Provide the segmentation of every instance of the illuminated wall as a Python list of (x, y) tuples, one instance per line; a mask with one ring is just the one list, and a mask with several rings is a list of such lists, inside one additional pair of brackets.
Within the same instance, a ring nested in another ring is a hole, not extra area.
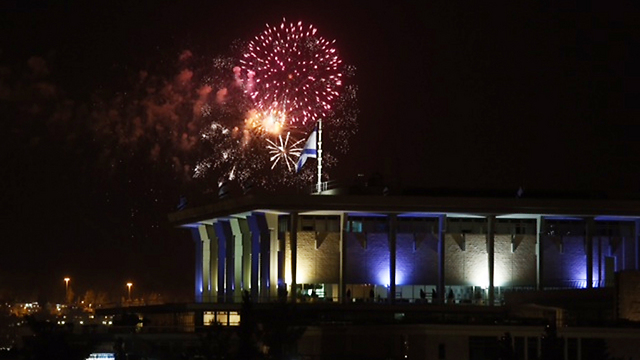
[(488, 274), (488, 256), (486, 242), (486, 236), (483, 234), (447, 234), (445, 237), (445, 283), (448, 285), (471, 285), (487, 287), (489, 283)]
[[(446, 234), (445, 239), (445, 284), (450, 285), (462, 285), (488, 287), (489, 283), (487, 239), (485, 234)], [(520, 286), (533, 287), (536, 283), (536, 259), (535, 250), (536, 240), (535, 235), (520, 235), (514, 238), (510, 235), (494, 235), (494, 286)]]
[[(365, 234), (361, 233), (347, 233), (347, 283), (356, 284), (365, 284), (388, 285), (390, 281), (389, 250), (388, 235), (384, 233)], [(431, 234), (418, 235), (410, 234), (398, 234), (396, 238), (396, 284), (400, 285), (419, 284), (435, 284), (437, 280), (437, 239)]]
[(402, 285), (437, 284), (437, 263), (438, 259), (437, 248), (437, 237), (432, 234), (397, 234), (397, 240), (396, 283)]
[(495, 286), (506, 286), (535, 287), (536, 283), (537, 255), (536, 257), (536, 235), (495, 235), (495, 250), (494, 261), (495, 265), (494, 276), (494, 280)]
[[(299, 231), (297, 235), (297, 262), (296, 281), (298, 284), (313, 283), (331, 283), (335, 284), (339, 283), (340, 257), (340, 233), (336, 232), (331, 232), (319, 233), (307, 231)], [(291, 284), (291, 245), (288, 233), (285, 258), (285, 281)]]
[[(484, 234), (466, 234), (462, 242), (462, 234), (448, 234), (445, 239), (445, 281), (447, 285), (462, 285), (487, 287), (489, 283), (486, 237)], [(389, 252), (388, 235), (384, 233), (346, 233), (347, 259), (346, 282), (352, 284), (370, 284), (389, 285)], [(340, 233), (326, 233), (317, 236), (315, 232), (302, 231), (298, 233), (297, 283), (339, 283), (340, 253)], [(495, 274), (494, 281), (496, 286), (536, 286), (536, 277), (535, 235), (519, 235), (515, 242), (511, 235), (495, 235)], [(404, 285), (437, 284), (437, 238), (432, 234), (417, 235), (413, 234), (397, 234), (396, 284)], [(290, 243), (287, 237), (285, 274), (287, 283), (291, 283), (290, 274)], [(463, 243), (463, 249), (459, 246)]]
[(346, 282), (353, 284), (378, 284), (385, 285), (389, 283), (389, 247), (386, 233), (347, 233), (346, 239), (347, 243), (347, 255)]
[[(586, 256), (584, 236), (544, 236), (542, 239), (544, 255), (543, 278), (545, 287), (571, 287), (582, 288), (586, 287)], [(598, 280), (595, 276), (593, 280)]]

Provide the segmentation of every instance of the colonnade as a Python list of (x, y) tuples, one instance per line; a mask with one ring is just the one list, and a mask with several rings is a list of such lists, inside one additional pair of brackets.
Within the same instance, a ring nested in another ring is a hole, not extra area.
[[(257, 211), (247, 214), (210, 220), (189, 225), (195, 245), (196, 260), (195, 267), (195, 302), (210, 302), (231, 303), (242, 301), (242, 291), (246, 289), (254, 300), (263, 301), (283, 300), (286, 296), (295, 302), (297, 283), (297, 246), (299, 215), (296, 211), (287, 214)], [(438, 294), (445, 294), (445, 236), (447, 232), (447, 213), (427, 215), (436, 219), (437, 228), (433, 230), (437, 238), (437, 277), (436, 290)], [(486, 215), (487, 268), (489, 281), (487, 290), (489, 306), (495, 304), (495, 239), (496, 215)], [(386, 214), (388, 229), (389, 257), (389, 294), (396, 294), (396, 242), (398, 231), (398, 213)], [(349, 214), (343, 211), (340, 215), (340, 240), (339, 301), (347, 302), (347, 262), (346, 225)], [(586, 272), (586, 288), (592, 288), (594, 284), (593, 274), (594, 254), (593, 242), (595, 225), (595, 217), (583, 217)], [(542, 241), (545, 217), (536, 215), (536, 289), (541, 290), (545, 288), (544, 270), (544, 254)], [(285, 254), (287, 234), (290, 245), (290, 284), (285, 284)], [(634, 228), (635, 244), (634, 249), (635, 269), (638, 269), (638, 239), (640, 235), (640, 220), (635, 219)], [(445, 296), (439, 296), (438, 301), (444, 301)], [(389, 301), (394, 302), (394, 296), (390, 296)]]

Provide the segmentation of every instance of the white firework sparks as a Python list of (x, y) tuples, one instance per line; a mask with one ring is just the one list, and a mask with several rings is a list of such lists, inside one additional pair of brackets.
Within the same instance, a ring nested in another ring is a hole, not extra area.
[(296, 168), (296, 163), (295, 159), (299, 158), (303, 149), (297, 146), (305, 139), (295, 141), (292, 137), (290, 141), (290, 133), (287, 132), (285, 139), (280, 135), (278, 136), (277, 143), (269, 139), (266, 139), (268, 143), (267, 148), (270, 154), (270, 160), (272, 163), (271, 170), (281, 161), (285, 164), (290, 172)]

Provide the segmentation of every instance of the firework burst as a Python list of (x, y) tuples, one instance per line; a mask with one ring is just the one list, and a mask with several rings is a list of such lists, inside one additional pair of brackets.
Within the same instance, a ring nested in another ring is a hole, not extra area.
[(272, 27), (267, 24), (267, 29), (250, 42), (240, 61), (246, 77), (245, 90), (259, 110), (264, 112), (277, 111), (285, 114), (290, 125), (301, 125), (314, 124), (317, 119), (326, 116), (331, 111), (332, 103), (339, 95), (339, 89), (342, 84), (341, 62), (333, 45), (335, 41), (329, 41), (317, 35), (317, 29), (312, 26), (303, 26), (302, 21), (295, 24), (284, 21), (278, 26)]
[(237, 42), (229, 56), (220, 56), (202, 62), (209, 71), (202, 74), (199, 78), (207, 92), (202, 92), (193, 108), (195, 113), (210, 124), (202, 130), (200, 139), (208, 150), (194, 166), (194, 176), (200, 178), (214, 177), (223, 182), (272, 189), (282, 186), (302, 188), (315, 181), (317, 175), (314, 166), (307, 166), (296, 172), (296, 163), (302, 151), (301, 145), (318, 119), (322, 119), (325, 132), (332, 135), (324, 139), (323, 166), (327, 170), (337, 163), (332, 151), (346, 152), (349, 138), (356, 131), (357, 106), (355, 97), (357, 88), (349, 81), (354, 77), (354, 67), (343, 66), (332, 43), (319, 36), (313, 26), (289, 23), (284, 21), (277, 26), (268, 28), (248, 43)]
[(290, 137), (290, 133), (287, 132), (285, 139), (280, 134), (278, 137), (277, 142), (267, 139), (268, 144), (267, 148), (270, 154), (270, 160), (272, 163), (271, 169), (273, 170), (280, 161), (285, 164), (289, 172), (293, 171), (296, 167), (296, 160), (301, 156), (302, 148), (297, 146), (304, 140), (297, 140), (297, 141)]

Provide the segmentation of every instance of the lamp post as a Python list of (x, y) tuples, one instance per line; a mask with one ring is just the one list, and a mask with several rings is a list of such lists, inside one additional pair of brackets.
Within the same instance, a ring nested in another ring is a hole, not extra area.
[(68, 302), (69, 290), (69, 283), (70, 279), (69, 277), (65, 277), (64, 279), (65, 285), (65, 303)]
[(131, 288), (133, 284), (130, 282), (129, 281), (126, 285), (128, 289), (128, 300), (131, 301)]

